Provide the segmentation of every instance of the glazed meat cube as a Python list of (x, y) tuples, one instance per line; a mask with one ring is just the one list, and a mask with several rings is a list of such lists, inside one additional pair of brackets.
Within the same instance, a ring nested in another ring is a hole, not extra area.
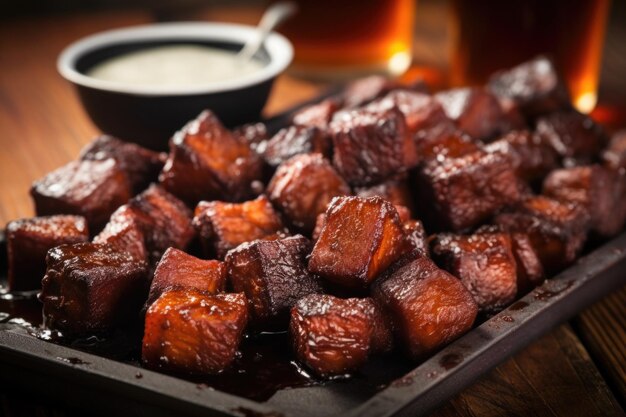
[(458, 158), (480, 150), (478, 142), (473, 141), (468, 135), (456, 130), (448, 130), (444, 131), (440, 130), (435, 134), (418, 139), (416, 143), (417, 150), (419, 157), (422, 162), (428, 162), (441, 163), (447, 159), (454, 158)]
[(262, 329), (279, 329), (287, 324), (289, 311), (298, 299), (310, 294), (323, 292), (318, 279), (306, 269), (306, 258), (310, 251), (311, 246), (309, 240), (300, 235), (283, 239), (271, 241), (265, 241), (259, 240), (243, 244), (229, 252), (226, 257), (227, 272), (232, 286), (237, 292), (244, 292), (248, 299), (252, 322)]
[(485, 147), (486, 152), (502, 152), (510, 155), (516, 167), (516, 171), (519, 177), (530, 181), (544, 177), (549, 172), (557, 167), (558, 163), (556, 152), (544, 141), (542, 137), (526, 130), (520, 131), (512, 131), (495, 141)]
[(524, 199), (515, 210), (499, 214), (494, 220), (495, 224), (502, 226), (504, 230), (514, 233), (523, 233), (527, 234), (535, 251), (539, 257), (545, 272), (549, 275), (559, 271), (574, 261), (582, 249), (587, 236), (589, 224), (589, 216), (586, 210), (578, 204), (558, 201), (545, 196), (535, 196)]
[(399, 205), (394, 205), (395, 208), (398, 214), (399, 220), (403, 223), (411, 219), (411, 213), (409, 209), (405, 206)]
[(508, 122), (497, 98), (482, 88), (475, 87), (473, 88), (459, 88), (437, 93), (434, 97), (442, 106), (448, 118), (454, 121), (459, 129), (467, 134), (471, 137), (477, 140), (486, 140), (496, 136), (509, 128)]
[(270, 200), (287, 218), (292, 226), (305, 233), (311, 232), (314, 228), (317, 216), (325, 211), (333, 197), (350, 194), (350, 188), (328, 161), (319, 154), (304, 154), (295, 156), (279, 166), (267, 187), (267, 193)]
[(109, 158), (113, 158), (117, 163), (121, 171), (125, 173), (135, 194), (145, 189), (152, 182), (156, 181), (167, 157), (166, 153), (158, 153), (135, 144), (126, 142), (107, 135), (101, 135), (95, 139), (81, 151), (80, 160), (101, 160)]
[(429, 129), (441, 124), (451, 123), (440, 103), (431, 96), (427, 94), (405, 90), (396, 90), (387, 94), (386, 96), (371, 103), (366, 107), (373, 112), (382, 112), (397, 108), (404, 114), (409, 131), (414, 133), (423, 130)]
[(142, 348), (142, 361), (147, 367), (174, 372), (192, 374), (217, 374), (228, 368), (235, 358), (247, 324), (248, 316), (245, 296), (241, 293), (209, 295), (195, 290), (186, 289), (169, 291), (160, 296), (147, 310)]
[(243, 243), (259, 239), (275, 239), (286, 233), (281, 220), (271, 204), (265, 196), (261, 195), (257, 199), (238, 204), (217, 201), (207, 202), (200, 202), (196, 208), (193, 224), (199, 236), (206, 255), (223, 259), (228, 251), (235, 248)]
[(392, 178), (382, 183), (367, 187), (359, 187), (355, 188), (355, 195), (364, 198), (377, 196), (385, 199), (392, 203), (395, 206), (405, 206), (410, 212), (414, 212), (414, 204), (410, 189), (409, 184), (406, 178)]
[(209, 111), (204, 111), (194, 120), (190, 122), (180, 131), (176, 133), (170, 142), (170, 154), (158, 180), (165, 189), (192, 206), (201, 200), (221, 199), (231, 201), (241, 201), (253, 196), (253, 183), (262, 177), (262, 164), (257, 154), (243, 141), (224, 128), (214, 114)]
[(147, 303), (148, 306), (165, 292), (174, 289), (191, 289), (209, 294), (213, 294), (225, 291), (226, 277), (226, 268), (223, 262), (212, 260), (205, 260), (199, 259), (180, 250), (173, 248), (169, 248), (165, 253), (157, 265), (151, 285)]
[(419, 194), (420, 210), (427, 227), (434, 229), (459, 231), (470, 228), (486, 220), (506, 205), (516, 203), (521, 197), (521, 187), (509, 157), (501, 153), (489, 153), (478, 151), (460, 158), (446, 159), (440, 164), (429, 163), (418, 172), (418, 182), (417, 189)]
[(445, 271), (440, 269), (428, 258), (420, 257), (397, 270), (386, 279), (375, 282), (372, 288), (373, 298), (380, 303), (389, 315), (394, 325), (394, 331), (401, 346), (411, 358), (420, 359), (445, 345), (470, 330), (477, 315), (478, 307), (471, 294), (460, 281)]
[(512, 250), (511, 236), (507, 233), (483, 233), (467, 236), (448, 234), (438, 234), (431, 245), (433, 258), (438, 265), (460, 279), (472, 295), (480, 310), (491, 312), (499, 310), (514, 300), (517, 293), (516, 263)]
[(340, 100), (336, 98), (330, 98), (315, 104), (309, 105), (295, 113), (292, 119), (292, 123), (297, 126), (310, 127), (316, 127), (323, 130), (327, 128), (335, 112), (340, 108), (341, 104)]
[(414, 220), (410, 219), (403, 222), (403, 229), (412, 248), (412, 257), (423, 256), (430, 256), (426, 233), (422, 224), (419, 220)]
[(343, 99), (344, 107), (351, 108), (361, 106), (383, 96), (392, 90), (399, 88), (400, 86), (397, 82), (382, 76), (374, 75), (355, 80), (348, 84), (342, 95)]
[(540, 118), (537, 122), (536, 131), (554, 150), (560, 156), (565, 160), (565, 164), (578, 163), (586, 163), (594, 159), (600, 152), (606, 143), (606, 139), (600, 126), (594, 123), (592, 119), (573, 110), (572, 111), (554, 113)]
[(331, 147), (329, 138), (323, 131), (316, 127), (292, 126), (280, 130), (268, 141), (262, 153), (264, 159), (268, 165), (275, 167), (294, 156), (299, 154), (310, 153), (319, 153), (326, 157), (330, 156)]
[(510, 99), (518, 104), (522, 112), (528, 116), (534, 116), (571, 107), (569, 96), (563, 80), (559, 77), (553, 64), (548, 58), (539, 56), (514, 68), (496, 73), (489, 79), (488, 89), (497, 96)]
[(383, 112), (374, 112), (362, 109), (343, 113), (340, 117), (335, 117), (329, 128), (329, 132), (332, 138), (334, 148), (333, 163), (340, 175), (351, 185), (360, 186), (375, 184), (384, 180), (394, 175), (404, 173), (417, 164), (417, 156), (414, 142), (408, 130), (404, 117), (400, 111), (394, 108)]
[(506, 132), (510, 130), (523, 130), (528, 128), (528, 124), (525, 117), (521, 112), (519, 104), (510, 98), (504, 97), (497, 97), (503, 116), (501, 128), (501, 132)]
[(240, 142), (247, 143), (251, 148), (256, 149), (257, 146), (263, 142), (269, 139), (266, 125), (262, 123), (255, 123), (251, 124), (247, 124), (234, 129), (232, 133), (235, 138)]
[(579, 204), (587, 210), (590, 216), (591, 230), (604, 237), (610, 237), (621, 231), (626, 221), (626, 183), (622, 176), (616, 172), (598, 165), (592, 165), (555, 170), (544, 180), (543, 189), (543, 194), (555, 199)]
[(412, 247), (405, 234), (397, 212), (392, 204), (378, 197), (365, 198), (353, 197), (336, 197), (329, 205), (321, 232), (312, 252), (309, 262), (309, 270), (336, 284), (348, 289), (364, 289), (392, 264), (410, 252)]
[(503, 226), (493, 225), (485, 225), (478, 228), (475, 233), (478, 234), (498, 234), (505, 233), (510, 236), (512, 253), (515, 259), (517, 280), (517, 291), (518, 295), (524, 294), (533, 288), (541, 284), (545, 277), (543, 267), (539, 258), (533, 247), (529, 236), (525, 233), (518, 232), (512, 233), (505, 232)]
[(371, 298), (357, 298), (341, 299), (330, 295), (318, 294), (313, 294), (299, 300), (291, 311), (290, 332), (296, 356), (300, 362), (304, 364), (321, 377), (345, 374), (359, 369), (367, 360), (370, 354), (375, 352), (375, 327), (386, 329), (387, 346), (390, 346), (391, 335), (390, 328), (387, 323), (377, 323), (383, 315), (379, 308)]
[(42, 282), (42, 291), (39, 297), (43, 304), (43, 311), (46, 327), (69, 334), (83, 334), (103, 332), (128, 324), (138, 318), (141, 306), (146, 298), (148, 289), (147, 266), (144, 262), (138, 261), (127, 253), (117, 251), (108, 245), (87, 243), (57, 246), (49, 251), (47, 257), (47, 270)]
[(542, 283), (545, 277), (543, 267), (538, 255), (534, 249), (529, 236), (525, 233), (512, 233), (511, 237), (513, 253), (516, 261), (517, 271), (517, 280), (518, 294), (523, 294)]
[(626, 129), (613, 135), (607, 147), (602, 154), (602, 160), (607, 167), (616, 170), (626, 170)]
[[(182, 202), (159, 186), (152, 185), (142, 193), (130, 200), (127, 206), (136, 219), (144, 236), (144, 243), (147, 250), (150, 263), (155, 264), (169, 247), (184, 249), (194, 236), (194, 230), (192, 224), (192, 213)], [(115, 217), (111, 222), (118, 221)]]
[(30, 192), (35, 204), (37, 216), (60, 214), (74, 214), (84, 216), (88, 223), (90, 232), (95, 233), (102, 229), (111, 214), (120, 206), (128, 201), (131, 197), (131, 191), (127, 177), (113, 158), (92, 161), (91, 160), (73, 161), (41, 178), (33, 183)]
[(318, 239), (324, 226), (326, 218), (326, 214), (324, 213), (320, 213), (317, 217), (315, 226), (312, 232), (311, 238), (315, 243)]
[(141, 225), (133, 210), (127, 205), (123, 205), (113, 213), (109, 221), (105, 227), (93, 240), (94, 243), (107, 244), (119, 251), (127, 252), (137, 260), (148, 261), (148, 254), (145, 245), (145, 240)]
[(39, 289), (46, 270), (46, 255), (48, 250), (60, 245), (84, 242), (89, 240), (88, 228), (84, 217), (71, 215), (56, 215), (16, 220), (8, 223), (6, 229), (8, 268), (8, 287), (10, 291), (21, 291)]

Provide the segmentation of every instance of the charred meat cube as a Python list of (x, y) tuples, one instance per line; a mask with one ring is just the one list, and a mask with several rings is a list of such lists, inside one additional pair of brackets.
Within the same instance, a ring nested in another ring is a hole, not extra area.
[(260, 144), (265, 141), (269, 139), (266, 125), (262, 123), (254, 123), (252, 124), (247, 124), (233, 130), (232, 135), (240, 142), (247, 143), (250, 147), (254, 149)]
[(80, 160), (101, 160), (109, 158), (113, 158), (118, 164), (120, 170), (126, 174), (134, 193), (140, 192), (144, 189), (152, 182), (156, 181), (167, 157), (166, 153), (159, 153), (142, 147), (133, 143), (126, 142), (107, 135), (101, 135), (95, 139), (82, 150), (80, 156)]
[(496, 73), (490, 79), (488, 83), (488, 89), (499, 97), (510, 99), (517, 103), (524, 114), (531, 117), (571, 107), (569, 95), (563, 81), (557, 73), (553, 63), (547, 57), (539, 56), (514, 68)]
[(542, 117), (537, 120), (536, 133), (542, 137), (554, 150), (559, 156), (563, 158), (566, 165), (573, 163), (587, 163), (595, 159), (603, 148), (606, 143), (606, 139), (601, 127), (594, 122), (591, 118), (575, 111), (571, 110), (566, 112), (558, 112)]
[[(367, 360), (370, 354), (375, 352), (375, 331), (377, 326), (386, 330), (386, 340), (391, 341), (390, 327), (385, 323), (377, 323), (383, 316), (378, 307), (371, 298), (357, 298), (341, 299), (330, 295), (318, 294), (312, 294), (299, 300), (291, 311), (290, 332), (296, 356), (300, 362), (304, 364), (320, 376), (324, 377), (345, 374), (359, 369)], [(389, 341), (386, 346), (391, 346)]]
[(310, 294), (323, 292), (318, 279), (306, 269), (306, 258), (310, 251), (310, 242), (301, 235), (278, 240), (268, 241), (259, 240), (243, 244), (229, 252), (226, 258), (226, 262), (228, 277), (232, 286), (236, 291), (245, 293), (248, 299), (252, 321), (257, 327), (265, 329), (276, 329), (284, 327), (288, 320), (289, 311), (298, 299)]
[(71, 215), (55, 215), (16, 220), (8, 223), (6, 229), (8, 264), (8, 287), (10, 291), (21, 291), (39, 289), (46, 270), (46, 255), (49, 250), (59, 245), (85, 242), (89, 240), (88, 228), (84, 217)]
[(516, 167), (516, 171), (519, 177), (530, 181), (542, 178), (549, 172), (558, 166), (557, 154), (545, 141), (542, 137), (526, 130), (520, 131), (511, 131), (499, 139), (489, 144), (484, 148), (489, 152), (502, 152), (510, 155)]
[(478, 307), (471, 294), (460, 281), (445, 271), (440, 269), (428, 258), (420, 257), (397, 270), (386, 279), (375, 282), (372, 288), (373, 297), (383, 306), (394, 324), (394, 331), (401, 347), (414, 359), (422, 358), (457, 338), (471, 328), (477, 315)]
[(518, 294), (523, 294), (542, 283), (545, 277), (543, 267), (538, 255), (534, 249), (529, 236), (525, 233), (512, 233), (511, 237), (513, 253), (516, 261), (517, 273), (517, 280)]
[(342, 95), (344, 107), (351, 108), (361, 106), (370, 102), (377, 98), (382, 97), (390, 91), (398, 88), (401, 86), (397, 82), (382, 76), (374, 75), (355, 80), (348, 84)]
[(282, 129), (267, 142), (262, 153), (264, 159), (268, 165), (275, 167), (294, 156), (299, 154), (312, 153), (319, 153), (326, 157), (330, 157), (330, 139), (323, 131), (316, 127), (291, 126)]
[[(142, 193), (130, 200), (127, 206), (135, 217), (144, 235), (144, 243), (148, 253), (148, 258), (151, 264), (155, 264), (169, 247), (184, 249), (194, 236), (194, 230), (192, 224), (192, 213), (182, 202), (159, 186), (152, 185)], [(117, 217), (113, 217), (112, 222), (117, 221)]]
[(532, 245), (532, 243), (528, 235), (520, 232), (510, 233), (505, 232), (503, 227), (491, 224), (479, 227), (476, 231), (476, 234), (491, 234), (506, 233), (510, 236), (512, 253), (515, 259), (517, 280), (517, 294), (521, 295), (526, 293), (533, 288), (541, 284), (545, 277), (543, 267), (539, 258)]
[(626, 129), (613, 135), (607, 147), (602, 154), (602, 162), (608, 167), (615, 170), (626, 170)]
[(587, 236), (590, 221), (588, 213), (584, 208), (577, 204), (566, 202), (561, 202), (545, 196), (534, 196), (524, 199), (514, 210), (498, 214), (494, 220), (495, 224), (500, 225), (503, 229), (512, 233), (523, 233), (527, 234), (535, 251), (539, 257), (545, 272), (549, 274), (556, 273), (574, 261), (582, 249)]
[(418, 171), (418, 189), (420, 205), (419, 209), (426, 223), (427, 228), (458, 231), (470, 228), (486, 220), (508, 204), (513, 204), (521, 198), (521, 187), (509, 157), (500, 153), (489, 153), (478, 151), (460, 158), (445, 160), (441, 163), (430, 163)]
[(82, 334), (103, 332), (125, 325), (139, 317), (140, 308), (146, 298), (148, 289), (147, 266), (144, 261), (138, 261), (129, 254), (117, 251), (108, 245), (89, 243), (78, 243), (58, 246), (49, 251), (47, 257), (47, 270), (42, 282), (42, 291), (39, 296), (43, 304), (43, 311), (46, 327), (70, 334)]
[(459, 129), (473, 138), (477, 140), (487, 140), (496, 136), (509, 128), (508, 121), (497, 98), (482, 88), (475, 87), (459, 88), (437, 93), (434, 97), (442, 106), (448, 118), (454, 121)]
[(414, 257), (421, 256), (430, 256), (429, 246), (427, 240), (427, 236), (422, 223), (418, 220), (409, 219), (403, 222), (403, 229), (412, 248), (412, 254)]
[(355, 195), (364, 198), (377, 196), (385, 199), (392, 203), (395, 206), (403, 206), (407, 208), (411, 214), (414, 210), (414, 204), (413, 197), (410, 190), (409, 184), (406, 178), (393, 178), (379, 184), (367, 187), (359, 187), (355, 188)]
[(404, 114), (409, 131), (414, 133), (423, 130), (429, 129), (441, 124), (451, 123), (440, 103), (431, 96), (427, 94), (405, 90), (396, 90), (391, 92), (382, 98), (370, 103), (367, 108), (376, 112), (381, 112), (397, 108)]
[(626, 182), (622, 175), (613, 170), (597, 165), (593, 165), (554, 170), (544, 181), (542, 193), (555, 199), (579, 204), (587, 210), (590, 216), (591, 224), (591, 230), (604, 237), (610, 237), (622, 230), (626, 219)]
[(474, 152), (480, 150), (479, 144), (463, 133), (458, 130), (440, 130), (431, 135), (427, 135), (417, 140), (416, 145), (419, 157), (422, 162), (428, 162), (441, 163), (447, 159), (454, 158), (459, 158)]
[(324, 226), (326, 218), (326, 214), (324, 213), (320, 213), (317, 217), (314, 229), (313, 229), (311, 237), (315, 243), (318, 239)]
[(157, 265), (152, 281), (147, 303), (148, 306), (165, 292), (174, 289), (191, 289), (209, 294), (213, 294), (225, 291), (226, 277), (226, 268), (223, 262), (215, 260), (205, 260), (199, 259), (180, 250), (173, 248), (169, 248), (165, 253)]
[(263, 195), (254, 200), (241, 203), (228, 203), (219, 201), (205, 202), (200, 202), (196, 208), (193, 224), (199, 236), (206, 255), (223, 259), (228, 251), (235, 248), (243, 243), (259, 239), (277, 239), (286, 231), (280, 218), (266, 197)]
[(128, 205), (123, 205), (113, 213), (109, 221), (104, 228), (93, 240), (94, 243), (108, 244), (118, 251), (128, 252), (133, 257), (138, 260), (148, 261), (148, 254), (145, 245), (145, 240), (143, 230), (138, 217)]
[(204, 111), (194, 120), (190, 122), (171, 139), (169, 157), (159, 177), (159, 181), (165, 189), (192, 206), (201, 200), (221, 199), (231, 201), (240, 201), (254, 196), (253, 183), (262, 177), (262, 165), (258, 155), (251, 149), (249, 145), (228, 131), (211, 111)]
[(292, 119), (292, 123), (297, 126), (312, 127), (316, 127), (323, 130), (327, 128), (335, 112), (340, 108), (341, 104), (340, 100), (336, 98), (329, 98), (318, 103), (307, 106), (295, 113)]
[(120, 206), (128, 201), (131, 197), (131, 191), (127, 177), (113, 158), (91, 161), (92, 160), (73, 161), (41, 178), (33, 183), (30, 193), (34, 201), (37, 215), (72, 214), (84, 216), (88, 223), (90, 232), (95, 233), (102, 229), (111, 214)]
[(512, 250), (511, 236), (507, 233), (482, 233), (468, 236), (464, 235), (442, 234), (437, 235), (431, 244), (433, 258), (437, 264), (461, 280), (461, 281), (473, 296), (480, 310), (491, 312), (499, 310), (514, 300), (517, 293), (516, 263)]
[(318, 239), (311, 254), (309, 262), (309, 270), (344, 288), (359, 289), (367, 288), (383, 271), (411, 251), (412, 247), (404, 231), (397, 212), (392, 204), (378, 197), (365, 198), (353, 197), (337, 197), (331, 202), (325, 216), (325, 221)]
[(249, 318), (244, 294), (221, 294), (211, 295), (190, 289), (169, 291), (160, 296), (147, 310), (142, 348), (142, 361), (147, 367), (174, 372), (192, 374), (218, 374), (227, 368), (234, 361)]
[(333, 163), (340, 175), (351, 185), (360, 186), (375, 184), (384, 180), (394, 175), (404, 173), (417, 164), (417, 157), (414, 141), (409, 132), (403, 114), (395, 108), (381, 112), (374, 112), (362, 109), (346, 112), (335, 118), (331, 124), (329, 130), (333, 143)]
[(305, 154), (295, 156), (279, 166), (267, 187), (267, 193), (270, 200), (287, 218), (292, 226), (306, 233), (311, 232), (314, 228), (317, 216), (325, 211), (333, 197), (350, 194), (350, 188), (328, 161), (319, 154)]

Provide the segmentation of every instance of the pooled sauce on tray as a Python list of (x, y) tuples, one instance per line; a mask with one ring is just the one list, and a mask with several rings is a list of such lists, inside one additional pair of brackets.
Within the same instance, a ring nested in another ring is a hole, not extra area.
[[(266, 401), (277, 391), (284, 388), (291, 388), (315, 385), (322, 382), (313, 378), (296, 364), (289, 349), (288, 333), (267, 333), (245, 338), (240, 347), (240, 353), (231, 367), (221, 374), (196, 376), (184, 375), (173, 375), (198, 384), (198, 389), (211, 388), (259, 401)], [(141, 340), (128, 333), (120, 332), (105, 337), (91, 336), (78, 339), (69, 339), (54, 331), (42, 330), (42, 318), (41, 303), (33, 296), (9, 296), (0, 292), (0, 323), (10, 323), (18, 325), (28, 330), (30, 334), (43, 340), (112, 359), (139, 366)], [(75, 365), (85, 364), (79, 359), (72, 357), (56, 359)]]
[(238, 61), (235, 52), (220, 49), (194, 45), (171, 45), (143, 49), (139, 51), (122, 54), (106, 60), (96, 65), (87, 71), (86, 75), (100, 80), (137, 86), (170, 87), (189, 87), (205, 85), (217, 82), (235, 79), (254, 73), (263, 67), (262, 63), (254, 59)]

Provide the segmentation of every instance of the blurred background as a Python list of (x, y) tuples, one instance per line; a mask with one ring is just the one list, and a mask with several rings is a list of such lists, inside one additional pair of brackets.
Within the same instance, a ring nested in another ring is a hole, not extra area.
[[(512, 66), (539, 53), (548, 52), (554, 57), (567, 82), (577, 107), (586, 112), (594, 109), (598, 95), (600, 104), (595, 113), (601, 121), (609, 123), (623, 118), (622, 110), (626, 87), (626, 1), (620, 0), (525, 0), (504, 2), (497, 0), (375, 0), (364, 2), (349, 0), (300, 0), (300, 14), (279, 29), (296, 45), (296, 58), (290, 74), (310, 80), (342, 79), (375, 72), (408, 77), (422, 76), (435, 90), (450, 85), (480, 84), (495, 70)], [(0, 18), (6, 22), (18, 22), (22, 19), (100, 13), (144, 13), (159, 21), (194, 20), (215, 20), (255, 24), (262, 12), (272, 2), (259, 0), (90, 0), (21, 0), (4, 4)]]

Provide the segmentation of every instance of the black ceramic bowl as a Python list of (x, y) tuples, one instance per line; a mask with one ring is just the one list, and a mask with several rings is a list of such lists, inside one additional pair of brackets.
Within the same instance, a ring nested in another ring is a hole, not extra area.
[(273, 33), (268, 37), (263, 47), (254, 58), (259, 60), (265, 65), (260, 70), (233, 80), (229, 80), (186, 88), (170, 88), (122, 84), (89, 77), (86, 73), (90, 68), (106, 59), (125, 53), (148, 47), (181, 44), (193, 44), (238, 51), (246, 41), (257, 33), (253, 27), (231, 24), (205, 23), (169, 23), (141, 26), (104, 32), (84, 38), (67, 47), (58, 58), (58, 69), (62, 76), (75, 85), (84, 107), (96, 126), (106, 133), (157, 150), (166, 149), (168, 139), (188, 121), (205, 109), (210, 109), (217, 114), (224, 124), (230, 127), (258, 119), (267, 99), (275, 77), (286, 69), (293, 57), (293, 49), (289, 41), (279, 34)]

